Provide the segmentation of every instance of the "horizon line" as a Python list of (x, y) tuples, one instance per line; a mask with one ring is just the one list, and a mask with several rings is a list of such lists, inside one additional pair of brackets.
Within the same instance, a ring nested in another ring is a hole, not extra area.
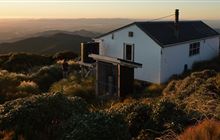
[[(51, 17), (38, 17), (40, 18), (36, 17), (0, 17), (0, 20), (4, 20), (4, 19), (8, 20), (12, 19), (10, 20), (78, 20), (82, 19), (83, 21), (83, 19), (87, 20), (100, 19), (110, 19), (108, 20), (115, 19), (130, 20), (153, 20), (150, 18), (130, 18), (114, 17), (107, 18), (105, 17), (93, 17), (83, 18), (85, 17), (79, 18), (75, 18), (69, 17), (71, 18), (65, 17), (57, 17), (59, 18)], [(220, 20), (220, 19), (192, 19), (188, 18), (190, 19), (182, 19), (182, 21), (192, 20), (196, 21), (197, 20)], [(166, 21), (166, 20), (162, 20), (162, 21)], [(169, 20), (167, 20), (167, 21), (171, 21)]]
[(18, 3), (220, 3), (220, 1), (218, 0), (209, 0), (182, 0), (178, 1), (174, 0), (143, 0), (104, 0), (106, 1), (100, 0), (18, 0), (0, 0), (0, 3), (11, 3), (9, 4)]

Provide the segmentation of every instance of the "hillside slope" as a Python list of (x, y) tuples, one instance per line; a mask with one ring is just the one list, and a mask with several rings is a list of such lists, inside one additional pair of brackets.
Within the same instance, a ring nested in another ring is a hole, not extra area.
[(14, 52), (24, 52), (40, 54), (53, 54), (57, 52), (64, 51), (72, 51), (76, 53), (79, 53), (80, 51), (80, 43), (83, 42), (91, 41), (91, 38), (77, 35), (60, 33), (55, 34), (50, 36), (41, 36), (29, 38), (22, 40), (10, 43), (4, 43), (0, 44), (0, 52), (1, 54), (5, 53)]
[(102, 34), (101, 33), (93, 32), (82, 29), (80, 30), (73, 31), (57, 30), (50, 30), (42, 32), (41, 32), (34, 34), (33, 38), (34, 37), (39, 36), (43, 36), (45, 37), (54, 35), (60, 33), (74, 35), (78, 35), (80, 36), (93, 38), (98, 36)]
[(197, 114), (202, 114), (198, 116), (200, 117), (200, 118), (205, 116), (213, 118), (214, 117), (219, 118), (220, 116), (220, 74), (213, 70), (202, 70), (204, 71), (190, 73), (190, 75), (183, 79), (171, 81), (164, 90), (163, 94), (171, 98), (172, 101), (176, 101), (180, 106), (184, 106), (188, 113), (189, 112), (197, 112)]

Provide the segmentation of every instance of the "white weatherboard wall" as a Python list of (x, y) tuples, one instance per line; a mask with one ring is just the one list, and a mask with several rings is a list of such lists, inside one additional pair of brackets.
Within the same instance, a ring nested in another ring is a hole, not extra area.
[[(134, 61), (142, 64), (142, 68), (139, 68), (135, 69), (135, 79), (152, 82), (155, 83), (160, 83), (160, 75), (161, 69), (160, 71), (161, 63), (161, 47), (156, 43), (148, 36), (141, 30), (135, 25), (130, 26), (114, 32), (114, 39), (112, 39), (112, 34), (109, 34), (100, 38), (99, 41), (102, 40), (102, 44), (100, 47), (100, 54), (103, 55), (120, 58), (123, 58), (123, 49), (124, 43), (129, 44), (134, 44)], [(131, 31), (135, 34), (134, 35), (133, 37), (129, 37), (127, 33)]]
[[(161, 66), (161, 83), (163, 83), (167, 81), (172, 75), (177, 74), (181, 74), (184, 70), (184, 65), (187, 64), (189, 69), (191, 69), (193, 64), (194, 63), (200, 61), (208, 60), (218, 55), (219, 51), (219, 37), (216, 37), (212, 38), (195, 41), (188, 43), (178, 45), (165, 48), (162, 49)], [(194, 43), (196, 42), (200, 42), (200, 53), (196, 55), (192, 56), (189, 56), (189, 45), (190, 43)]]

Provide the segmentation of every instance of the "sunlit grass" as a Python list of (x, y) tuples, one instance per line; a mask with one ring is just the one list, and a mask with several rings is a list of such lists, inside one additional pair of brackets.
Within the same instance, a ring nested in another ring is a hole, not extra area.
[(219, 121), (211, 120), (206, 120), (204, 121), (199, 124), (195, 126), (189, 127), (184, 133), (180, 135), (178, 140), (220, 140), (220, 123)]

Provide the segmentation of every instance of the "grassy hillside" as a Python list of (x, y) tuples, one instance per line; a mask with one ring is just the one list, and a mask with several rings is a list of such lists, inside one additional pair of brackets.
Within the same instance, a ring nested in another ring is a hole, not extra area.
[[(219, 127), (220, 121), (220, 72), (218, 71), (220, 66), (220, 58), (215, 59), (194, 65), (194, 70), (171, 81), (166, 85), (147, 85), (142, 87), (135, 93), (140, 92), (138, 96), (131, 95), (122, 100), (112, 99), (105, 99), (95, 96), (95, 79), (91, 74), (88, 78), (81, 77), (78, 64), (73, 61), (69, 61), (70, 67), (70, 72), (67, 78), (63, 78), (61, 64), (54, 62), (40, 65), (37, 61), (35, 66), (40, 66), (37, 70), (26, 73), (19, 73), (19, 69), (23, 69), (19, 64), (23, 66), (23, 62), (14, 60), (20, 60), (20, 55), (3, 55), (1, 57), (3, 65), (5, 62), (17, 62), (16, 68), (18, 72), (9, 70), (0, 70), (0, 139), (5, 139), (9, 140), (14, 139), (25, 140), (34, 139), (50, 140), (48, 139), (61, 140), (83, 140), (87, 139), (94, 140), (156, 140), (219, 140), (220, 136), (220, 131)], [(37, 59), (46, 60), (45, 56), (27, 55), (22, 54), (22, 59), (28, 58), (33, 60)], [(5, 68), (0, 65), (1, 69)]]
[(52, 54), (63, 51), (71, 51), (76, 53), (79, 54), (80, 50), (80, 43), (83, 42), (91, 41), (91, 38), (77, 35), (69, 34), (60, 33), (49, 36), (42, 36), (29, 38), (11, 43), (6, 43), (0, 44), (0, 51), (3, 55), (3, 53), (16, 52), (24, 52), (40, 54)]

